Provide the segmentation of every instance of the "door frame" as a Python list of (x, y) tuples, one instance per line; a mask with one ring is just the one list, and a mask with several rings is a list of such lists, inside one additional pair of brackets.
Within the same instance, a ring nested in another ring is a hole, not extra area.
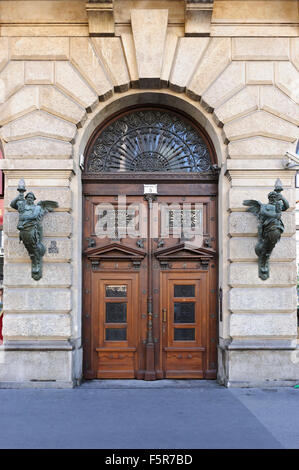
[[(179, 188), (178, 183), (182, 183), (181, 188), (187, 183), (191, 188), (193, 183), (200, 189), (192, 196), (204, 196), (209, 197), (217, 201), (218, 191), (218, 174), (200, 175), (167, 175), (159, 173), (151, 174), (130, 175), (126, 174), (122, 175), (109, 173), (111, 174), (91, 175), (83, 175), (82, 179), (83, 183), (83, 199), (82, 203), (84, 204), (84, 198), (95, 196), (110, 196), (115, 195), (115, 183), (125, 184), (128, 189), (129, 196), (129, 189), (148, 182), (157, 183), (167, 187), (170, 194), (173, 192), (171, 188), (174, 184), (176, 192), (179, 192)], [(89, 367), (91, 363), (91, 325), (90, 323), (92, 270), (87, 268), (86, 257), (82, 252), (83, 275), (82, 284), (82, 322), (83, 344), (83, 371), (85, 380), (95, 378), (89, 371)], [(209, 315), (214, 315), (215, 327), (215, 337), (212, 338), (216, 348), (219, 336), (218, 309), (218, 237), (217, 235), (216, 246), (215, 268), (213, 276), (215, 276), (214, 287), (215, 285), (213, 312), (210, 309)], [(216, 379), (217, 365), (217, 356), (216, 354), (215, 365), (215, 369), (207, 369), (203, 378), (208, 379)], [(215, 212), (216, 227), (218, 225), (218, 208), (216, 203)], [(157, 372), (157, 379), (162, 379), (162, 372)], [(85, 219), (85, 215), (83, 210), (83, 222)], [(218, 236), (218, 226), (216, 231)], [(131, 256), (133, 260), (133, 254)]]
[[(86, 198), (96, 196), (115, 196), (114, 184), (119, 184), (126, 185), (128, 190), (127, 195), (130, 195), (130, 188), (134, 185), (142, 185), (150, 182), (168, 186), (169, 188), (173, 187), (176, 195), (179, 187), (178, 184), (196, 185), (197, 190), (192, 196), (209, 196), (217, 201), (215, 210), (216, 230), (216, 252), (214, 276), (216, 276), (215, 291), (215, 308), (213, 313), (215, 320), (216, 331), (214, 340), (217, 346), (219, 335), (218, 308), (218, 245), (219, 241), (218, 210), (218, 188), (219, 170), (217, 166), (216, 152), (209, 136), (205, 130), (192, 118), (182, 111), (169, 106), (157, 106), (149, 104), (150, 105), (136, 105), (128, 107), (120, 112), (117, 112), (111, 115), (96, 128), (90, 137), (84, 152), (86, 158), (91, 148), (97, 137), (105, 127), (129, 111), (149, 109), (166, 111), (168, 110), (180, 116), (191, 123), (203, 137), (209, 150), (213, 166), (213, 171), (197, 173), (167, 173), (161, 172), (149, 173), (128, 172), (110, 173), (82, 173), (82, 207)], [(90, 361), (89, 341), (91, 328), (90, 321), (90, 317), (88, 312), (91, 308), (91, 272), (86, 269), (84, 253), (82, 253), (83, 274), (82, 279), (82, 332), (83, 354), (83, 375), (85, 379), (93, 378), (88, 372), (88, 365)], [(209, 377), (209, 370), (207, 374), (204, 378), (216, 378), (212, 370)], [(83, 207), (83, 216), (82, 233), (84, 229), (85, 216)], [(217, 372), (217, 354), (215, 367)]]

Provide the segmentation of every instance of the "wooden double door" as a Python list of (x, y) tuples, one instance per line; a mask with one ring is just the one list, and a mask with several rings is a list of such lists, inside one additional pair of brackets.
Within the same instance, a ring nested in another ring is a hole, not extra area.
[[(83, 321), (84, 375), (86, 379), (99, 378), (133, 378), (151, 380), (166, 378), (216, 378), (217, 316), (217, 185), (215, 181), (189, 182), (152, 180), (140, 181), (96, 181), (90, 178), (84, 181), (83, 252)], [(153, 193), (145, 192), (154, 189)]]

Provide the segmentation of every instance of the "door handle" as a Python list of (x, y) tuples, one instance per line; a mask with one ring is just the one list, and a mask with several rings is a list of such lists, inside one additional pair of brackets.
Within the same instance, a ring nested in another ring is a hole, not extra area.
[(162, 310), (162, 320), (165, 324), (167, 321), (167, 311), (164, 307)]

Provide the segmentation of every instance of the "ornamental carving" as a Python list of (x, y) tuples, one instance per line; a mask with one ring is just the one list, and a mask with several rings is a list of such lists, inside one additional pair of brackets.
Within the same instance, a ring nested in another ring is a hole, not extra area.
[(258, 217), (258, 241), (255, 247), (255, 252), (258, 257), (259, 277), (263, 280), (267, 280), (270, 274), (269, 267), (269, 258), (275, 246), (280, 239), (284, 231), (284, 225), (281, 219), (281, 213), (289, 208), (289, 203), (281, 193), (283, 189), (281, 181), (277, 179), (274, 190), (268, 194), (268, 203), (262, 203), (256, 200), (244, 200), (242, 205), (249, 206), (248, 211)]
[(213, 169), (208, 148), (198, 130), (172, 112), (149, 110), (142, 111), (134, 111), (123, 116), (110, 124), (103, 130), (94, 143), (87, 160), (87, 173), (111, 172), (204, 172)]
[(28, 192), (25, 197), (24, 194), (26, 191), (24, 179), (21, 179), (17, 189), (20, 194), (11, 201), (10, 206), (19, 212), (19, 218), (17, 228), (19, 231), (19, 239), (24, 245), (31, 259), (32, 266), (31, 273), (32, 277), (36, 282), (42, 278), (42, 259), (46, 251), (44, 244), (42, 243), (43, 237), (42, 219), (46, 213), (51, 212), (58, 207), (58, 203), (54, 201), (48, 200), (39, 201), (36, 205), (34, 202), (36, 198), (32, 192)]

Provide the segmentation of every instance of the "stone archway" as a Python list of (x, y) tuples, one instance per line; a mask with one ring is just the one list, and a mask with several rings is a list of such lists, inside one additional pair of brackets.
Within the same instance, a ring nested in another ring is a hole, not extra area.
[[(149, 104), (141, 106), (131, 107), (111, 117), (95, 130), (86, 148), (84, 170), (82, 174), (83, 188), (83, 318), (84, 378), (134, 378), (150, 380), (165, 378), (217, 378), (217, 317), (215, 313), (217, 302), (217, 193), (218, 167), (214, 164), (216, 155), (208, 136), (198, 124), (176, 109)], [(182, 218), (188, 213), (194, 222), (193, 232), (201, 228), (202, 236), (187, 236), (187, 232), (178, 234), (173, 225), (179, 213)], [(109, 213), (108, 224), (118, 221), (101, 235), (99, 228), (100, 206), (104, 207), (103, 218)], [(153, 183), (157, 190), (152, 202), (145, 202), (144, 188)], [(120, 213), (126, 214), (124, 223), (118, 220)], [(132, 217), (136, 219), (133, 235), (131, 224)], [(171, 226), (169, 233), (165, 231), (165, 224)], [(119, 205), (119, 197), (127, 200)]]

